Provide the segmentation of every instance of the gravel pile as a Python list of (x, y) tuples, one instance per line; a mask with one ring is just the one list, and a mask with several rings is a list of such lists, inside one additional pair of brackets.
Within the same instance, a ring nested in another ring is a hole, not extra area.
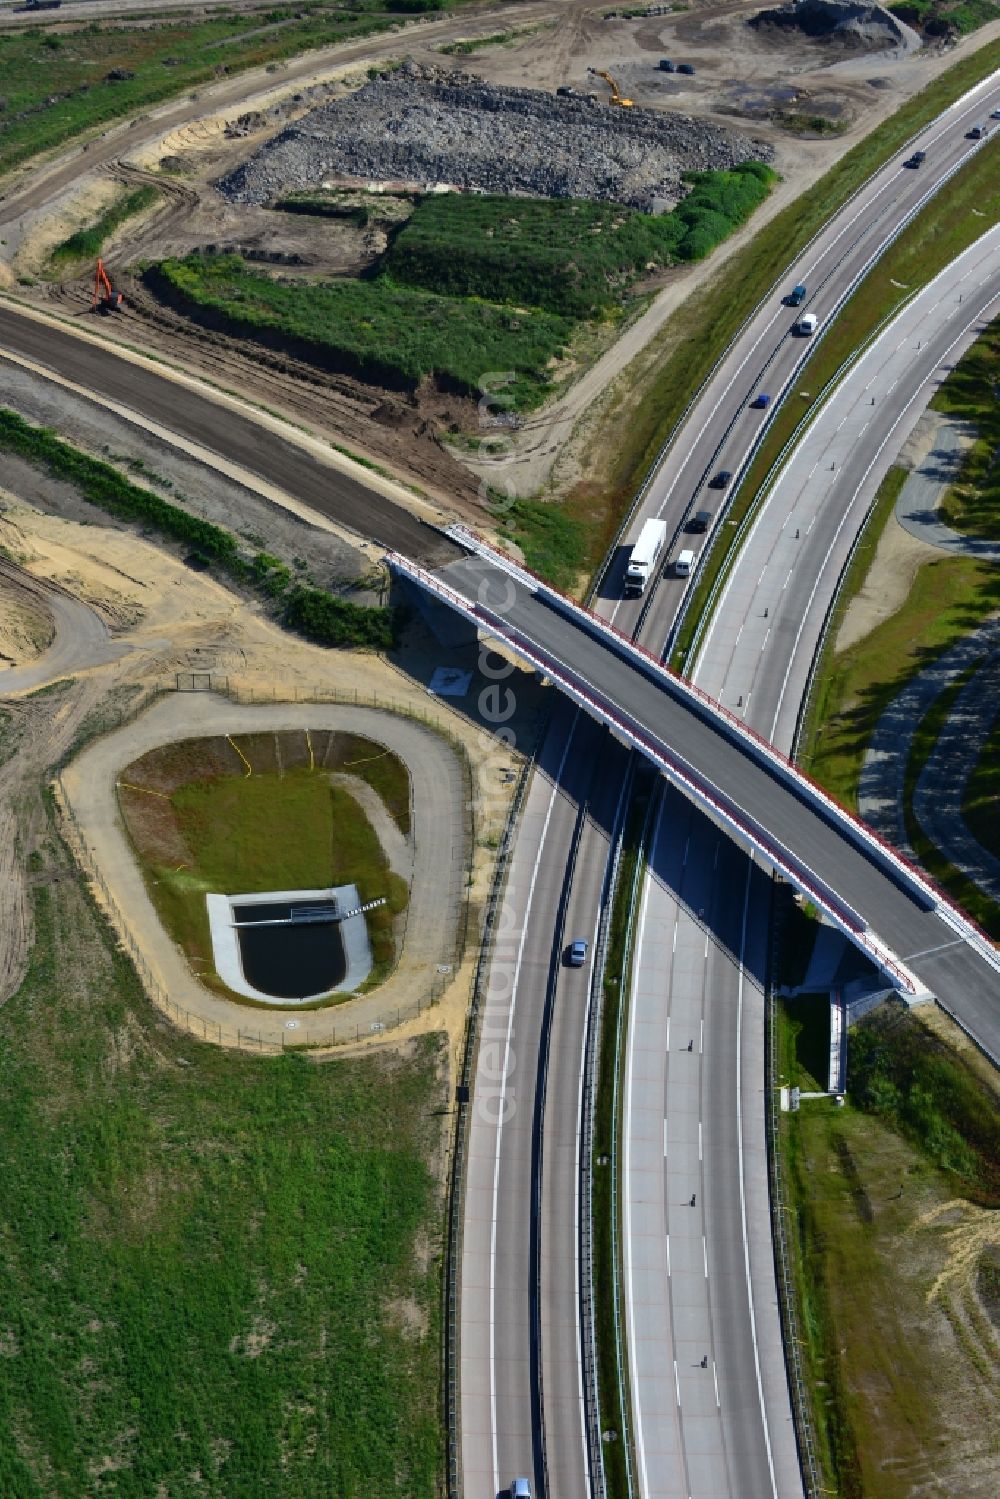
[(774, 153), (768, 144), (733, 130), (684, 116), (638, 109), (624, 110), (584, 98), (563, 98), (527, 89), (496, 87), (465, 73), (425, 73), (408, 63), (402, 70), (375, 79), (349, 96), (323, 105), (287, 128), (217, 186), (232, 202), (260, 204), (336, 177), (419, 184), (439, 183), (496, 193), (522, 193), (545, 197), (582, 197), (650, 209), (655, 198), (675, 202), (685, 194), (680, 175), (686, 171), (730, 168), (749, 159), (769, 161)]
[(883, 49), (900, 46), (908, 50), (913, 42), (920, 43), (913, 32), (882, 6), (860, 0), (796, 0), (779, 8), (762, 11), (749, 19), (748, 26), (760, 30), (795, 30), (813, 39), (833, 42), (848, 48), (862, 50)]

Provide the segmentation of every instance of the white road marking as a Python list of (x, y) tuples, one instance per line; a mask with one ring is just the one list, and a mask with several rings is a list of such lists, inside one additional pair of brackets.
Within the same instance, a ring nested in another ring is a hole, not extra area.
[(497, 1123), (493, 1186), (489, 1281), (490, 1287), (489, 1340), (491, 1433), (495, 1490), (499, 1490), (498, 1436), (496, 1409), (496, 1256), (500, 1167), (502, 1136), (510, 1062), (511, 1044), (518, 986), (525, 945), (529, 928), (529, 917), (543, 851), (556, 798), (561, 786), (561, 779), (580, 715), (578, 709), (567, 738), (551, 792), (530, 881), (511, 989)]
[(663, 1123), (663, 1153), (665, 1159), (668, 1154), (668, 1122), (667, 1118), (664, 1118)]
[(677, 1360), (673, 1360), (675, 1383), (676, 1399), (678, 1407), (681, 1407), (681, 1396)]

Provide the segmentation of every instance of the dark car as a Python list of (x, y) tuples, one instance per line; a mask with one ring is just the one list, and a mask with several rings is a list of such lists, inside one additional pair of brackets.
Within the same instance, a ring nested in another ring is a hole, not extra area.
[(687, 63), (683, 63), (678, 65), (676, 69), (677, 73), (689, 76), (694, 76), (696, 71), (693, 65)]
[(692, 515), (687, 526), (687, 530), (692, 533), (706, 533), (712, 521), (712, 512), (705, 510), (699, 510)]
[(792, 307), (801, 305), (805, 300), (807, 293), (807, 287), (803, 284), (797, 284), (784, 300), (786, 305)]
[(559, 97), (573, 97), (575, 90), (570, 86), (561, 86), (556, 88), (556, 95)]
[(911, 155), (904, 164), (907, 168), (915, 169), (919, 168), (926, 159), (926, 152), (919, 150)]
[(673, 73), (677, 71), (677, 67), (673, 61), (669, 59), (661, 59), (659, 63), (659, 70), (669, 73)]
[(566, 951), (565, 960), (568, 967), (584, 967), (588, 950), (587, 940), (577, 939), (570, 944)]
[(731, 471), (723, 470), (717, 472), (710, 482), (710, 487), (717, 489), (724, 489), (731, 483), (733, 475)]
[(986, 128), (980, 125), (975, 125), (966, 134), (966, 139), (977, 140), (982, 139), (986, 134)]
[(770, 403), (770, 398), (769, 394), (761, 392), (754, 397), (751, 403), (752, 408), (762, 410), (767, 408)]

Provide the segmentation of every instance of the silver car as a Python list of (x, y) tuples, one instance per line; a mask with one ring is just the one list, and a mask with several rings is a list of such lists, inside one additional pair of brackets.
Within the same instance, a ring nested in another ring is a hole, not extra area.
[(511, 1484), (510, 1489), (510, 1499), (531, 1499), (531, 1490), (528, 1478), (515, 1478)]

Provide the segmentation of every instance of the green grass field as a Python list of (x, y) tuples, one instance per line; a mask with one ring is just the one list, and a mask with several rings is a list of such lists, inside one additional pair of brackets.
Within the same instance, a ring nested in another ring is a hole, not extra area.
[(749, 162), (733, 170), (689, 174), (690, 192), (672, 212), (655, 216), (612, 204), (573, 199), (540, 200), (493, 196), (442, 195), (424, 198), (393, 240), (383, 260), (384, 272), (395, 280), (448, 295), (507, 302), (577, 318), (588, 318), (620, 309), (635, 279), (647, 269), (702, 258), (744, 222), (766, 197), (777, 175), (763, 163)]
[[(177, 785), (167, 793), (141, 789), (150, 777), (143, 775), (136, 790), (131, 768), (123, 774), (119, 794), (124, 816), (158, 915), (199, 976), (215, 986), (222, 983), (212, 970), (212, 945), (205, 901), (206, 893), (245, 894), (277, 889), (313, 889), (354, 882), (363, 902), (386, 896), (388, 904), (366, 915), (374, 962), (373, 976), (376, 980), (390, 969), (395, 953), (393, 922), (408, 902), (406, 881), (391, 872), (375, 832), (357, 801), (343, 787), (332, 785), (326, 773), (299, 765), (280, 772), (264, 770), (253, 774), (216, 774)], [(382, 757), (374, 744), (368, 746), (374, 766)], [(253, 755), (252, 746), (239, 741), (241, 754)]]
[[(138, 118), (152, 105), (223, 76), (270, 64), (356, 37), (381, 32), (398, 23), (403, 12), (445, 8), (397, 0), (353, 0), (349, 9), (339, 9), (320, 0), (302, 0), (295, 5), (241, 13), (220, 9), (198, 18), (197, 11), (173, 23), (128, 28), (96, 19), (75, 29), (51, 30), (52, 15), (40, 14), (37, 25), (0, 33), (0, 177), (33, 156), (64, 144), (70, 139), (125, 118)], [(447, 0), (452, 7), (465, 0)]]
[(17, 1499), (272, 1495), (277, 1499), (426, 1499), (439, 1491), (443, 1456), (439, 1404), (441, 1194), (435, 1181), (445, 1100), (439, 1044), (428, 1037), (402, 1055), (318, 1063), (298, 1057), (265, 1060), (225, 1053), (177, 1032), (147, 1004), (130, 965), (68, 871), (67, 856), (49, 840), (35, 897), (36, 940), (28, 979), (5, 1006), (0, 1051), (0, 1491)]
[[(781, 1116), (780, 1140), (791, 1209), (787, 1222), (799, 1309), (800, 1348), (809, 1383), (825, 1491), (850, 1499), (908, 1499), (922, 1487), (944, 1493), (973, 1492), (978, 1482), (989, 1488), (994, 1454), (989, 1415), (1000, 1367), (994, 1334), (975, 1288), (982, 1275), (989, 1281), (996, 1264), (989, 1224), (1000, 1200), (997, 1100), (961, 1058), (914, 1017), (899, 1010), (876, 1011), (851, 1032), (847, 1106), (806, 1100), (798, 1113)], [(804, 1000), (779, 1005), (778, 1036), (782, 1075), (810, 1087), (823, 1060), (826, 1005)]]
[(480, 379), (487, 370), (514, 370), (517, 379), (507, 388), (520, 410), (538, 404), (550, 387), (548, 368), (564, 354), (574, 326), (571, 320), (537, 310), (525, 311), (481, 301), (449, 297), (393, 284), (389, 279), (283, 283), (249, 268), (237, 255), (168, 260), (146, 273), (154, 288), (188, 313), (236, 334), (261, 340), (389, 388), (414, 388), (431, 375), (445, 387), (470, 396), (478, 395)]

